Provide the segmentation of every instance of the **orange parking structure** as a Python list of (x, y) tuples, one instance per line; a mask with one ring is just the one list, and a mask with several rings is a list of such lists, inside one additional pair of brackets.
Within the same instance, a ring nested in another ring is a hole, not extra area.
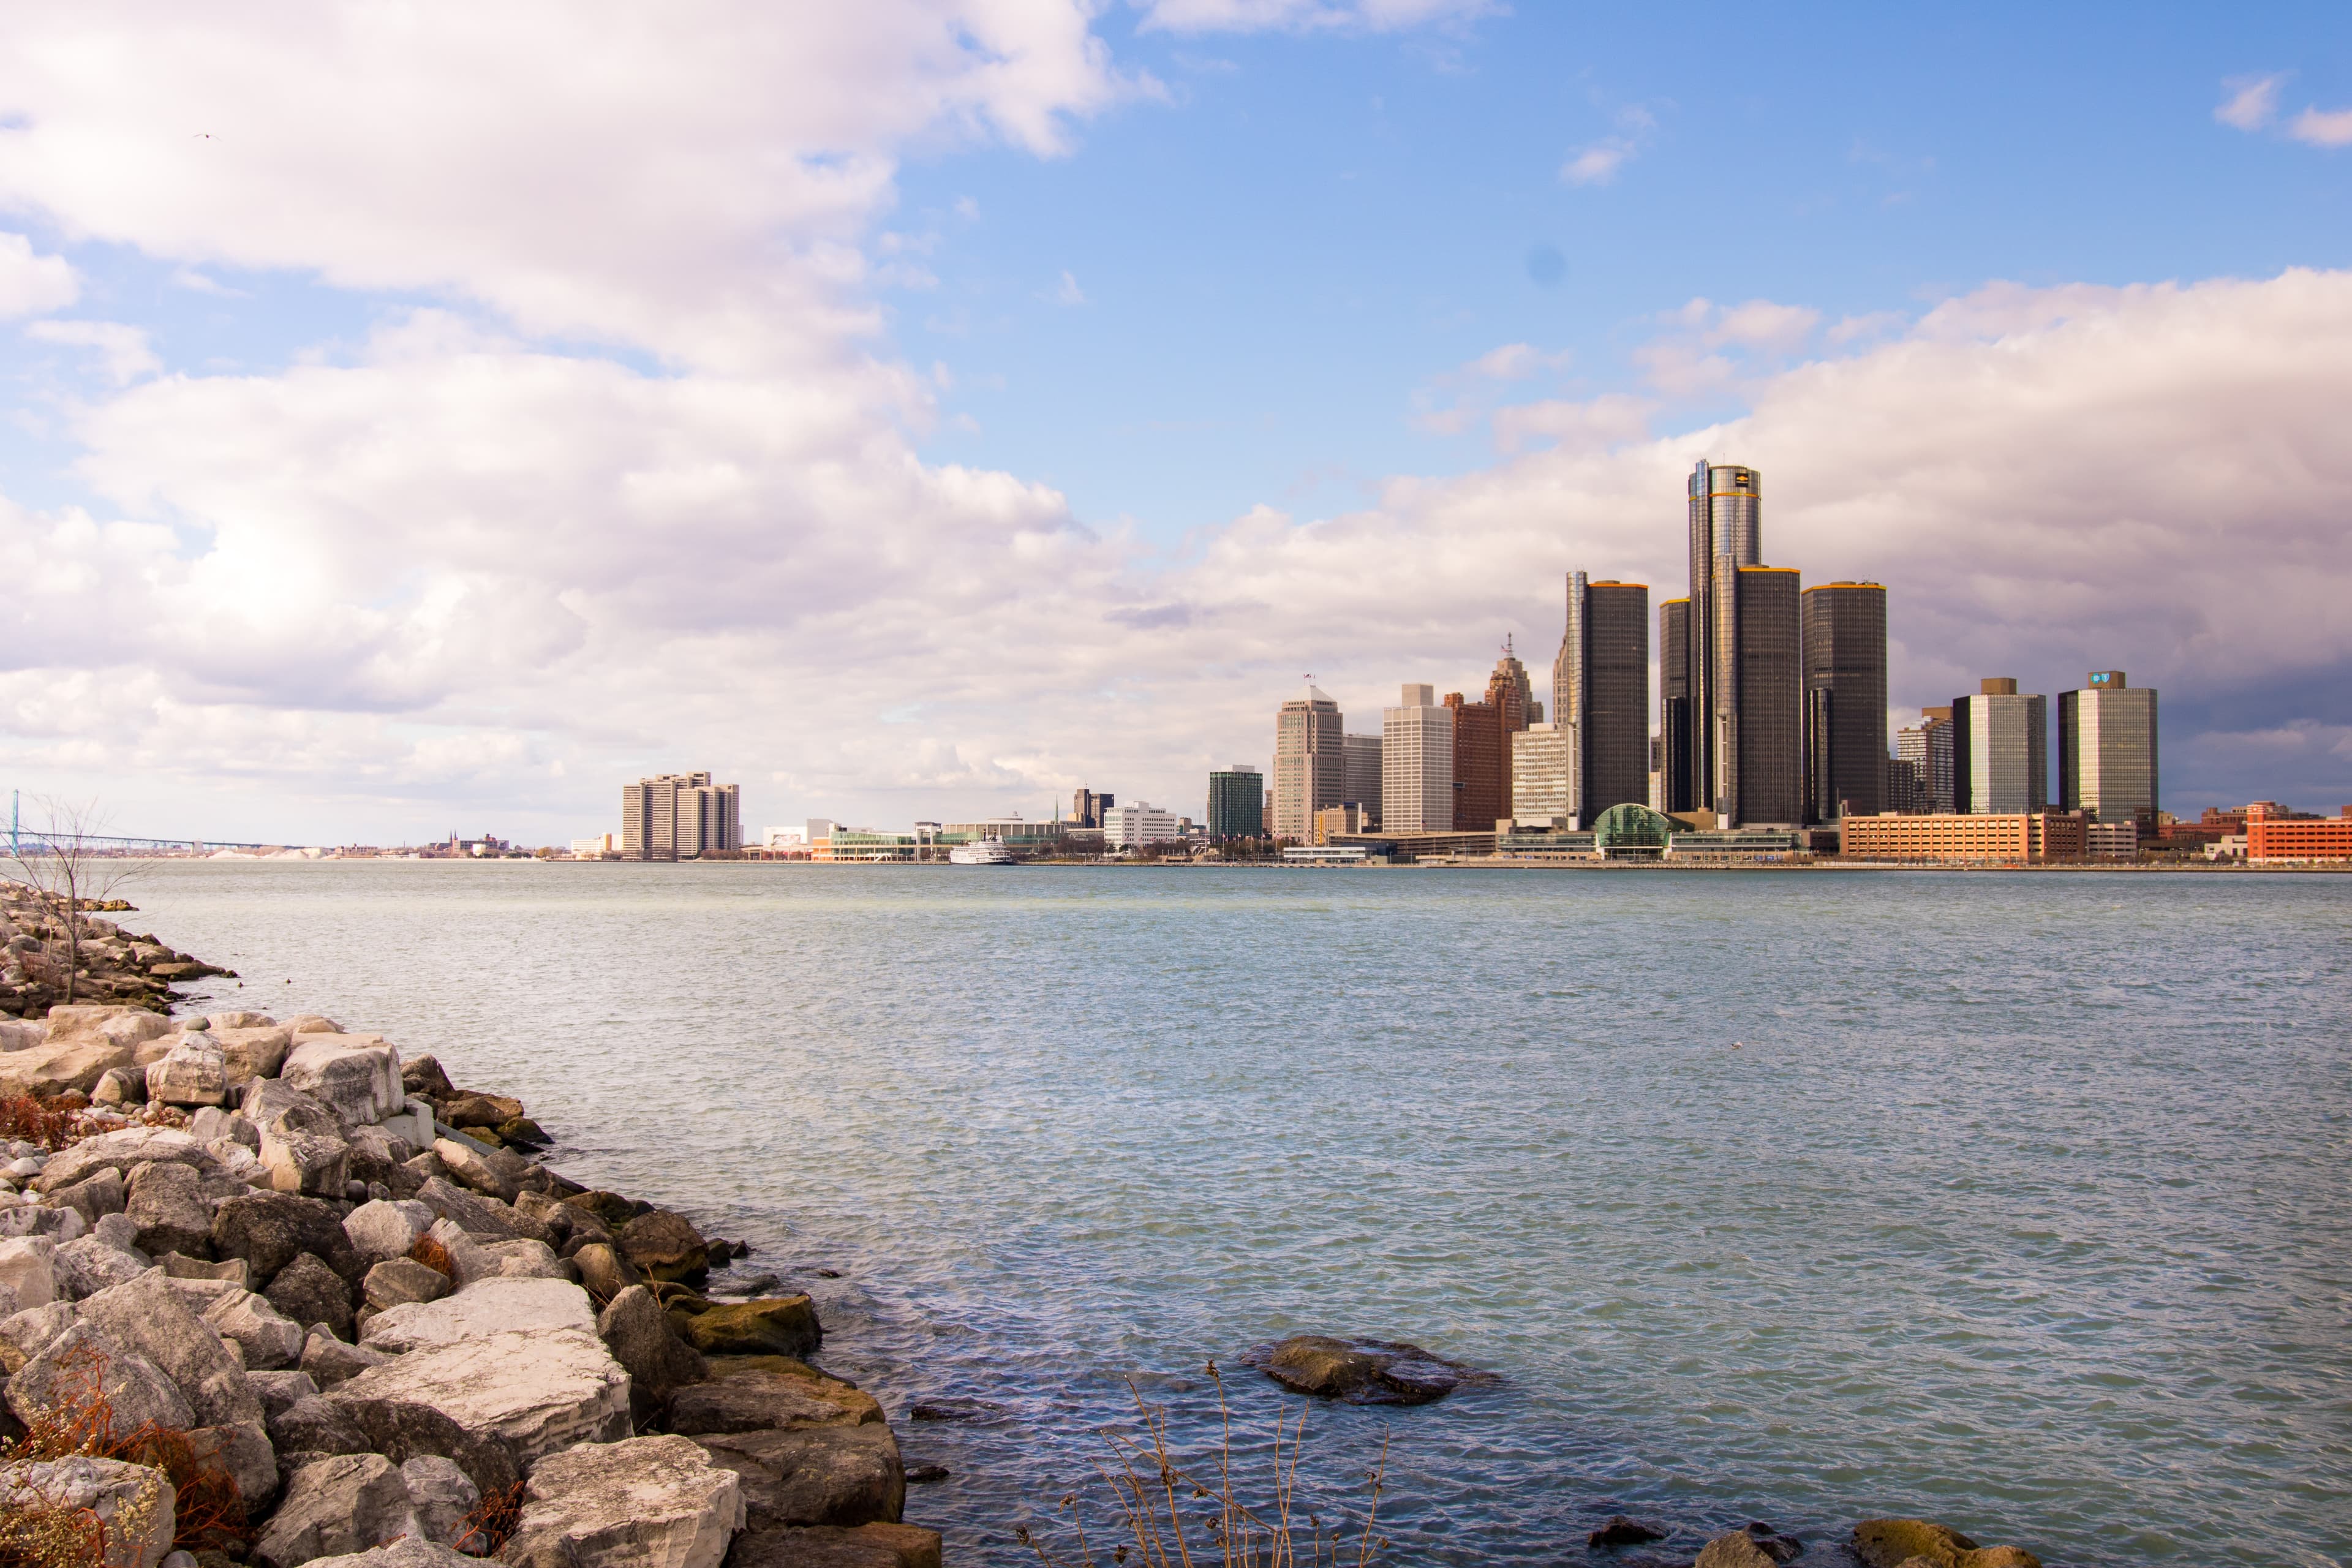
[(2246, 818), (2247, 858), (2250, 863), (2289, 861), (2352, 861), (2352, 805), (2347, 805), (2337, 818), (2292, 818), (2273, 815), (2276, 808), (2265, 801), (2249, 806)]

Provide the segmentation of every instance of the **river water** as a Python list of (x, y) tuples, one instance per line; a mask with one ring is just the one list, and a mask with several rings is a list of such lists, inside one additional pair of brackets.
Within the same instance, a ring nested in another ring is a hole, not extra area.
[[(1132, 1379), (1189, 1453), (1214, 1433), (1211, 1359), (1224, 1365), (1247, 1462), (1277, 1402), (1234, 1358), (1253, 1344), (1304, 1330), (1408, 1339), (1499, 1375), (1430, 1407), (1314, 1410), (1302, 1468), (1322, 1519), (1354, 1518), (1385, 1437), (1381, 1530), (1395, 1562), (1580, 1563), (1584, 1532), (1617, 1510), (1673, 1526), (1675, 1550), (1751, 1518), (1823, 1542), (1870, 1513), (1921, 1513), (2061, 1563), (2336, 1564), (2352, 1547), (2352, 878), (2211, 875), (1728, 874), (220, 862), (167, 866), (136, 889), (131, 926), (242, 972), (219, 1005), (322, 1013), (441, 1057), (460, 1082), (519, 1093), (560, 1142), (567, 1173), (682, 1209), (817, 1299), (829, 1337), (820, 1360), (885, 1399), (908, 1457), (952, 1473), (909, 1491), (908, 1518), (948, 1530), (953, 1562), (1033, 1562), (1010, 1535), (1075, 1490), (1099, 1528), (1101, 1430), (1133, 1415)], [(972, 1400), (977, 1421), (909, 1422), (910, 1405)]]

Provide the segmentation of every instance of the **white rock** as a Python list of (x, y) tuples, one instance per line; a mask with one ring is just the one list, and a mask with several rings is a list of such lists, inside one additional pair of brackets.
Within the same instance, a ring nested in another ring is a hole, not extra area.
[(20, 1021), (10, 1019), (0, 1019), (0, 1052), (29, 1048), (42, 1044), (47, 1037), (47, 1026), (38, 1021)]
[(262, 1409), (218, 1331), (189, 1308), (160, 1267), (130, 1282), (101, 1290), (78, 1305), (82, 1320), (99, 1323), (158, 1365), (184, 1394), (200, 1426), (262, 1425)]
[(480, 1568), (480, 1560), (458, 1553), (446, 1545), (412, 1537), (359, 1554), (314, 1559), (308, 1568)]
[(406, 1256), (433, 1226), (435, 1217), (429, 1205), (411, 1200), (373, 1200), (357, 1207), (342, 1220), (343, 1228), (354, 1249), (369, 1263)]
[(68, 1509), (88, 1509), (106, 1529), (105, 1568), (157, 1568), (170, 1549), (176, 1527), (174, 1488), (160, 1470), (114, 1460), (77, 1457), (54, 1461), (21, 1463), (0, 1469), (0, 1514), (39, 1503)]
[(59, 1301), (45, 1306), (23, 1309), (0, 1321), (0, 1368), (21, 1367), (27, 1359), (37, 1355), (76, 1322), (76, 1310), (70, 1302)]
[(89, 1032), (117, 1044), (135, 1046), (173, 1032), (171, 1021), (161, 1015), (137, 1010), (102, 1019)]
[(229, 1136), (235, 1113), (215, 1105), (208, 1105), (197, 1110), (191, 1118), (187, 1131), (198, 1142), (208, 1146), (216, 1141)]
[(43, 1193), (56, 1192), (108, 1168), (125, 1173), (138, 1164), (152, 1162), (196, 1166), (200, 1173), (215, 1163), (212, 1155), (191, 1134), (179, 1129), (137, 1126), (100, 1134), (79, 1142), (54, 1156), (43, 1169), (37, 1185)]
[(120, 1437), (148, 1423), (186, 1431), (195, 1421), (188, 1401), (164, 1371), (99, 1324), (79, 1321), (71, 1323), (6, 1380), (6, 1403), (18, 1420), (29, 1423), (41, 1408), (63, 1402), (86, 1402), (95, 1394), (102, 1396), (108, 1408), (109, 1436)]
[(62, 1298), (55, 1262), (58, 1244), (47, 1237), (21, 1237), (0, 1241), (0, 1284), (11, 1287), (22, 1310), (45, 1306)]
[(0, 1238), (46, 1238), (58, 1246), (89, 1233), (89, 1226), (79, 1209), (45, 1206), (38, 1204), (22, 1204), (0, 1212)]
[[(510, 1205), (520, 1191), (514, 1174), (489, 1155), (467, 1142), (445, 1137), (436, 1140), (432, 1149), (455, 1179), (465, 1187)], [(517, 1158), (516, 1164), (525, 1164)]]
[(545, 1459), (531, 1472), (519, 1526), (499, 1556), (514, 1568), (619, 1568), (658, 1563), (663, 1568), (719, 1568), (746, 1510), (735, 1472), (711, 1465), (708, 1453), (686, 1436), (657, 1436), (577, 1447)]
[(289, 1479), (283, 1500), (256, 1542), (251, 1555), (266, 1568), (295, 1568), (321, 1557), (368, 1551), (404, 1536), (423, 1533), (410, 1501), (401, 1469), (379, 1454), (359, 1454), (320, 1458), (301, 1467)]
[(203, 1319), (233, 1346), (241, 1347), (243, 1363), (249, 1371), (268, 1371), (291, 1366), (299, 1360), (308, 1335), (305, 1327), (282, 1315), (263, 1295), (232, 1287), (202, 1311)]
[(336, 1107), (352, 1124), (376, 1123), (405, 1107), (397, 1048), (374, 1038), (338, 1035), (306, 1035), (299, 1037), (285, 1058), (279, 1079)]
[(150, 1102), (184, 1106), (218, 1107), (227, 1093), (228, 1080), (226, 1058), (218, 1044), (205, 1035), (186, 1036), (182, 1043), (147, 1068), (147, 1092)]
[(138, 1278), (150, 1265), (144, 1255), (120, 1248), (103, 1236), (95, 1234), (74, 1240), (57, 1249), (54, 1261), (58, 1281), (65, 1294), (79, 1300), (105, 1289)]
[(574, 1329), (594, 1333), (595, 1311), (590, 1298), (581, 1287), (562, 1279), (488, 1278), (436, 1301), (398, 1304), (374, 1316), (360, 1335), (362, 1345), (393, 1354), (431, 1349), (505, 1332)]
[(411, 1501), (426, 1538), (446, 1544), (453, 1541), (457, 1531), (479, 1500), (478, 1489), (452, 1460), (435, 1455), (419, 1455), (407, 1459), (401, 1467)]
[(541, 1458), (581, 1442), (614, 1440), (629, 1436), (628, 1377), (592, 1331), (563, 1328), (525, 1332), (502, 1332), (403, 1354), (329, 1390), (324, 1397), (343, 1408), (378, 1450), (405, 1459), (422, 1452), (452, 1458), (485, 1492), (513, 1487)]
[(338, 1110), (284, 1080), (260, 1080), (247, 1095), (243, 1110), (259, 1129), (259, 1160), (268, 1171), (271, 1187), (279, 1192), (341, 1198), (348, 1175), (349, 1147), (342, 1134), (343, 1117)]
[(232, 1087), (278, 1076), (291, 1043), (291, 1036), (284, 1029), (265, 1025), (247, 1027), (229, 1027), (215, 1017), (215, 1037), (223, 1051), (227, 1079)]

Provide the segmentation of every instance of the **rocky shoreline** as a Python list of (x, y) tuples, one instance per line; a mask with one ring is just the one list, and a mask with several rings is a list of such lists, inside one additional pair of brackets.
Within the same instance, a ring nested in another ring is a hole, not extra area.
[(530, 1157), (547, 1139), (517, 1100), (455, 1086), (436, 1059), (325, 1019), (229, 1012), (173, 1022), (139, 1000), (51, 1006), (43, 1020), (0, 1023), (0, 1558), (152, 1568), (446, 1567), (486, 1557), (541, 1568), (653, 1563), (688, 1568), (938, 1568), (940, 1535), (902, 1522), (906, 1478), (896, 1438), (876, 1399), (808, 1363), (824, 1333), (806, 1294), (727, 1297), (708, 1281), (745, 1249), (701, 1234), (687, 1216), (572, 1182)]

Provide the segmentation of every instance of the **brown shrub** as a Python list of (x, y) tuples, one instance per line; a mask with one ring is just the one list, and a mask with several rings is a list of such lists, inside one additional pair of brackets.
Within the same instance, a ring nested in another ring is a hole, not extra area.
[(58, 1096), (42, 1097), (25, 1095), (0, 1098), (0, 1139), (17, 1140), (33, 1142), (51, 1152), (60, 1149), (79, 1136), (75, 1125), (79, 1113), (89, 1106), (88, 1100), (76, 1091)]
[(519, 1526), (526, 1484), (519, 1482), (508, 1489), (485, 1493), (458, 1524), (451, 1541), (453, 1549), (464, 1554), (485, 1557), (492, 1556), (505, 1544)]
[(413, 1247), (408, 1256), (456, 1282), (454, 1260), (445, 1246), (429, 1236), (420, 1237)]

